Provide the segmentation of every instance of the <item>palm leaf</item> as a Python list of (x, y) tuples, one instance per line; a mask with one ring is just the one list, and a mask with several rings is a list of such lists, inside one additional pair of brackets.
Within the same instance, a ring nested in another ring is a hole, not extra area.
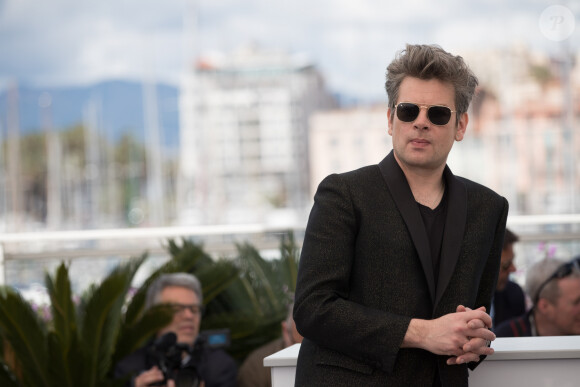
[(2, 287), (0, 290), (0, 330), (3, 336), (10, 344), (13, 350), (18, 363), (26, 366), (26, 372), (23, 373), (23, 384), (35, 386), (50, 386), (47, 370), (48, 355), (46, 341), (46, 334), (45, 327), (27, 301), (22, 298), (20, 294), (8, 287)]
[[(73, 381), (74, 377), (73, 373), (76, 367), (75, 367), (81, 359), (77, 355), (74, 359), (70, 359), (69, 353), (71, 347), (65, 348), (62, 335), (55, 332), (48, 332), (48, 349), (50, 354), (48, 367), (50, 379), (52, 385), (65, 387), (69, 386), (72, 387), (75, 385)], [(72, 351), (77, 354), (76, 348)]]
[(112, 364), (116, 364), (122, 359), (142, 346), (162, 328), (168, 325), (174, 315), (172, 310), (162, 306), (155, 306), (144, 313), (141, 319), (130, 325), (126, 324), (122, 324), (114, 354)]
[(259, 304), (259, 310), (254, 311), (263, 315), (282, 309), (284, 304), (282, 299), (284, 285), (280, 283), (272, 262), (264, 260), (253, 246), (246, 244), (237, 246), (239, 253), (238, 263), (242, 268), (243, 273), (242, 278), (247, 278), (248, 284), (250, 284), (255, 298)]
[(72, 336), (76, 335), (77, 328), (76, 309), (72, 299), (71, 283), (69, 278), (68, 267), (62, 262), (56, 272), (54, 280), (49, 274), (45, 275), (45, 281), (49, 296), (50, 296), (54, 330), (60, 337), (60, 342), (64, 352), (68, 352), (71, 347)]
[(203, 285), (204, 304), (209, 304), (227, 289), (236, 281), (239, 279), (239, 271), (232, 262), (221, 260), (217, 262), (214, 262), (211, 266), (207, 266), (199, 270), (195, 273), (197, 277)]
[(282, 283), (287, 286), (290, 298), (293, 298), (295, 291), (297, 276), (300, 253), (295, 241), (294, 234), (290, 231), (287, 235), (283, 235), (280, 246), (281, 258), (276, 268), (276, 272), (280, 275)]
[(129, 288), (135, 273), (143, 261), (144, 257), (130, 259), (128, 263), (120, 265), (107, 276), (99, 286), (92, 289), (85, 304), (84, 314), (80, 320), (81, 329), (80, 334), (84, 357), (86, 361), (83, 372), (84, 386), (90, 387), (96, 385), (97, 381), (105, 378), (109, 373), (112, 364), (111, 360), (121, 321), (122, 308)]

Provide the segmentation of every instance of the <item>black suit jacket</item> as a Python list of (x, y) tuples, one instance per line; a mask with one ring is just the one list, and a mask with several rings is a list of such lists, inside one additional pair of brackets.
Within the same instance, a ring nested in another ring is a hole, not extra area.
[(438, 368), (444, 386), (467, 386), (468, 371), (466, 365), (446, 366), (446, 356), (437, 356), (424, 350), (400, 348), (411, 318), (432, 319), (455, 311), (459, 304), (474, 308), (484, 305), (488, 311), (496, 283), (508, 210), (507, 201), (486, 187), (453, 175), (447, 166), (444, 173), (448, 191), (448, 207), (441, 252), (440, 271), (436, 290), (428, 239), (419, 210), (403, 173), (391, 152), (381, 163), (343, 174), (329, 176), (319, 184), (306, 230), (299, 267), (295, 299), (294, 316), (298, 330), (305, 338), (301, 346), (297, 363), (296, 386), (368, 386), (431, 385)]

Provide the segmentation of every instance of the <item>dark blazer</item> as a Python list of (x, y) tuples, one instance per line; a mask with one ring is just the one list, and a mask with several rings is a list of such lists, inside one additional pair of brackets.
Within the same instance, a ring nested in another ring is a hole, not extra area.
[(486, 187), (453, 175), (447, 166), (444, 173), (447, 188), (448, 207), (441, 252), (440, 271), (436, 290), (428, 240), (419, 209), (404, 175), (391, 152), (381, 163), (343, 174), (329, 176), (319, 184), (306, 230), (299, 267), (295, 300), (294, 317), (298, 330), (305, 338), (301, 346), (297, 363), (296, 386), (430, 386), (438, 369), (444, 386), (467, 386), (468, 370), (466, 365), (446, 366), (446, 358), (420, 349), (400, 348), (411, 318), (432, 319), (455, 311), (459, 304), (472, 308), (485, 306), (488, 310), (496, 284), (508, 210), (507, 201)]
[(493, 325), (494, 329), (499, 326), (502, 322), (525, 314), (526, 310), (526, 304), (524, 292), (518, 284), (512, 281), (508, 281), (505, 288), (501, 291), (496, 291), (493, 298)]

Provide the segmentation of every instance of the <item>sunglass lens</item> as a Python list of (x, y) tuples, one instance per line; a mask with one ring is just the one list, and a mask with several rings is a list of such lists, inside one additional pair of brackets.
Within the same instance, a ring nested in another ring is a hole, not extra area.
[(428, 117), (431, 122), (436, 125), (446, 125), (449, 121), (451, 117), (451, 109), (443, 106), (433, 106), (428, 109)]
[(414, 104), (410, 103), (401, 103), (397, 106), (396, 111), (398, 119), (404, 122), (411, 122), (415, 120), (419, 114), (420, 107)]

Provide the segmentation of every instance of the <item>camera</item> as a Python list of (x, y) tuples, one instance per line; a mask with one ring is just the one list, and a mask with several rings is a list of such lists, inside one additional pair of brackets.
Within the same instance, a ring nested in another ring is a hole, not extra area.
[(151, 384), (151, 386), (161, 386), (166, 384), (169, 379), (174, 380), (176, 387), (199, 387), (201, 378), (196, 367), (190, 364), (186, 366), (182, 366), (183, 353), (185, 352), (194, 360), (193, 363), (199, 364), (205, 348), (225, 348), (229, 346), (230, 342), (230, 337), (228, 328), (222, 330), (214, 330), (201, 332), (192, 348), (186, 344), (177, 343), (177, 337), (175, 333), (169, 332), (156, 339), (150, 349), (149, 357), (152, 361), (162, 372), (164, 377), (163, 381)]

